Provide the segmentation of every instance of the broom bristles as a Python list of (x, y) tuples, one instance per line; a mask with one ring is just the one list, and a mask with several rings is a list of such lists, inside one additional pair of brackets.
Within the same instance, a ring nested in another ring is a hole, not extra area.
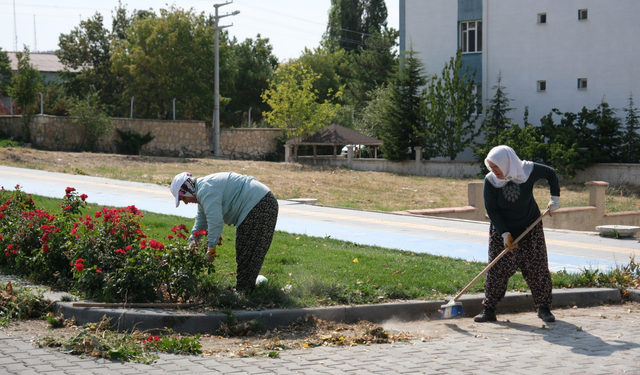
[(465, 315), (463, 310), (462, 303), (452, 301), (445, 305), (442, 305), (440, 310), (442, 319), (447, 319), (460, 317), (464, 317)]

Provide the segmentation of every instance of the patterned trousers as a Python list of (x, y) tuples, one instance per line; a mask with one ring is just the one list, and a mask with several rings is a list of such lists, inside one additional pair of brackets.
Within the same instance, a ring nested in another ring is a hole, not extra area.
[[(542, 222), (540, 222), (530, 231), (529, 235), (518, 243), (518, 247), (503, 257), (487, 272), (485, 280), (485, 298), (482, 303), (484, 307), (494, 309), (505, 295), (509, 280), (519, 268), (531, 291), (535, 307), (550, 307), (552, 302), (552, 284), (548, 266), (547, 251)], [(501, 235), (491, 225), (489, 244), (489, 262), (496, 258), (504, 249), (504, 241)]]
[(272, 241), (277, 219), (279, 209), (277, 200), (270, 191), (256, 204), (236, 230), (236, 258), (237, 266), (236, 291), (245, 292), (253, 289), (264, 260)]

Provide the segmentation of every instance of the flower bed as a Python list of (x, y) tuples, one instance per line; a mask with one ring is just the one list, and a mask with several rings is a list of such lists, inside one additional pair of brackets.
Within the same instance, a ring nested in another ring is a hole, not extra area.
[(36, 207), (30, 195), (21, 191), (19, 185), (12, 191), (0, 189), (0, 249), (5, 250), (0, 255), (0, 267), (4, 272), (27, 278), (35, 282), (80, 294), (84, 297), (103, 302), (186, 302), (200, 299), (202, 276), (214, 271), (213, 264), (206, 261), (206, 241), (198, 241), (200, 247), (190, 248), (187, 239), (189, 232), (184, 225), (174, 227), (164, 243), (147, 237), (141, 229), (140, 223), (143, 213), (134, 206), (123, 208), (104, 208), (92, 215), (82, 215), (82, 209), (86, 209), (87, 194), (79, 194), (73, 187), (68, 187), (60, 205), (60, 212), (54, 213)]

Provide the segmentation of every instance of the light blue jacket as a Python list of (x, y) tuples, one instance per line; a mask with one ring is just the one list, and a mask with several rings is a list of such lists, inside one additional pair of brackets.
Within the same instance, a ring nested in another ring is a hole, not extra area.
[(209, 175), (197, 179), (195, 184), (196, 196), (198, 203), (198, 209), (191, 235), (200, 230), (208, 229), (208, 244), (209, 248), (215, 248), (222, 233), (224, 224), (239, 226), (254, 206), (271, 190), (253, 177), (230, 172), (222, 172)]

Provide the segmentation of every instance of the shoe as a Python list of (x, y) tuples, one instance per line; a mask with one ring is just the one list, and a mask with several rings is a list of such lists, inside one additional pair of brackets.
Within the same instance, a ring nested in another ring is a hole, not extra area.
[(493, 322), (497, 320), (494, 309), (484, 308), (483, 312), (475, 316), (474, 319), (475, 322)]
[(540, 318), (545, 322), (555, 322), (555, 316), (551, 313), (549, 308), (547, 307), (540, 307), (537, 314), (539, 318)]

